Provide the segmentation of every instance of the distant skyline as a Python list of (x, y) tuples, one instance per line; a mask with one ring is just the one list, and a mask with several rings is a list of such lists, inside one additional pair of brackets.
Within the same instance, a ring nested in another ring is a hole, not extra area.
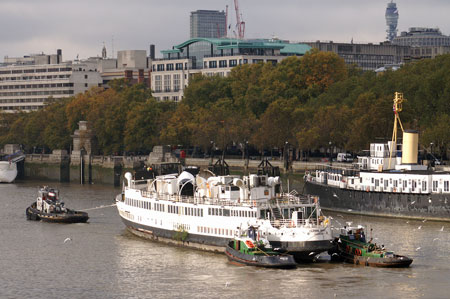
[[(189, 39), (189, 22), (190, 12), (203, 9), (214, 10), (224, 10), (228, 4), (229, 21), (234, 29), (235, 15), (233, 1), (203, 0), (170, 0), (166, 1), (148, 0), (16, 0), (0, 0), (0, 62), (5, 56), (16, 57), (37, 53), (55, 54), (57, 49), (63, 49), (63, 60), (74, 60), (78, 54), (80, 59), (92, 56), (101, 56), (103, 42), (107, 47), (108, 57), (112, 57), (113, 45), (115, 56), (118, 50), (149, 50), (149, 44), (156, 44), (156, 53), (159, 57), (161, 50), (170, 48)], [(245, 38), (265, 38), (276, 37), (293, 41), (326, 41), (364, 43), (378, 43), (385, 40), (386, 34), (385, 10), (389, 0), (323, 0), (319, 1), (293, 0), (274, 1), (270, 0), (239, 0), (242, 17), (246, 24)], [(439, 28), (443, 34), (450, 35), (450, 23), (447, 16), (450, 11), (450, 1), (446, 0), (396, 0), (399, 13), (398, 32), (406, 31), (411, 27), (426, 27)]]

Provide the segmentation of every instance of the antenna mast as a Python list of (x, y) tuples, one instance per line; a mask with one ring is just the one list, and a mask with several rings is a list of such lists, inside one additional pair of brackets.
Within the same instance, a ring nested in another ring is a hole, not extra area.
[(228, 28), (228, 5), (226, 5), (226, 12), (225, 27), (225, 36), (227, 39), (228, 35), (228, 30), (227, 32)]
[(403, 98), (403, 93), (397, 92), (395, 92), (395, 98), (393, 99), (394, 105), (393, 103), (394, 119), (394, 124), (390, 152), (388, 168), (390, 169), (392, 156), (393, 152), (393, 148), (397, 146), (397, 120), (400, 125), (402, 132), (404, 132), (404, 131), (398, 112), (402, 111), (402, 102), (407, 100)]

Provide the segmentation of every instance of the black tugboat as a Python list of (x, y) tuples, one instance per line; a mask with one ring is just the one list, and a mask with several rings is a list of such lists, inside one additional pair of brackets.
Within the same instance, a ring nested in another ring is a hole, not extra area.
[(26, 214), (27, 220), (34, 220), (38, 221), (41, 220), (46, 222), (67, 223), (84, 223), (89, 219), (88, 214), (89, 213), (68, 209), (64, 207), (64, 202), (59, 201), (59, 191), (55, 189), (45, 186), (40, 188), (36, 202), (33, 202), (30, 207), (26, 208)]
[(293, 256), (273, 250), (268, 241), (264, 239), (257, 240), (258, 233), (254, 227), (250, 226), (248, 229), (247, 234), (235, 238), (228, 243), (225, 252), (230, 262), (241, 265), (246, 265), (270, 268), (283, 268), (287, 269), (296, 267), (296, 263)]

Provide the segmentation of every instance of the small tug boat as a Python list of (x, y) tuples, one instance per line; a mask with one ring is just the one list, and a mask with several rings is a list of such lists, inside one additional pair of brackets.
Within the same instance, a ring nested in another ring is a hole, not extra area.
[(59, 201), (59, 191), (55, 189), (45, 186), (40, 188), (36, 202), (33, 202), (30, 207), (26, 208), (26, 214), (27, 220), (41, 220), (47, 222), (70, 223), (82, 223), (86, 222), (89, 218), (88, 213), (69, 209), (64, 206), (64, 202)]
[(398, 255), (386, 250), (384, 246), (380, 247), (370, 241), (367, 243), (363, 226), (353, 227), (345, 227), (341, 229), (340, 236), (334, 242), (336, 246), (335, 250), (339, 257), (346, 262), (361, 265), (379, 267), (392, 267), (390, 268), (408, 267), (413, 261), (412, 259), (405, 256)]
[(250, 226), (246, 233), (229, 241), (227, 246), (225, 252), (230, 262), (242, 265), (247, 265), (271, 268), (296, 268), (296, 263), (294, 257), (279, 251), (274, 250), (266, 239), (258, 239), (259, 234), (257, 230), (254, 226)]

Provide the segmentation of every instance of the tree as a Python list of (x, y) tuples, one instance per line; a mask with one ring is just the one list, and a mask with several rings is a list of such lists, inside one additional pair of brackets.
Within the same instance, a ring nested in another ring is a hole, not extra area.
[(51, 149), (69, 149), (70, 145), (72, 141), (71, 134), (74, 132), (69, 132), (67, 125), (67, 116), (65, 113), (66, 101), (62, 100), (60, 101), (48, 106), (42, 111), (44, 115), (43, 117), (47, 120), (45, 128), (42, 135), (45, 146)]
[(447, 114), (442, 114), (437, 116), (431, 126), (424, 129), (420, 142), (422, 146), (426, 148), (432, 143), (434, 144), (433, 150), (438, 153), (441, 157), (446, 157), (446, 153), (450, 142), (450, 116)]
[(143, 103), (138, 103), (127, 113), (127, 117), (125, 125), (124, 143), (126, 151), (134, 151), (147, 152), (151, 150), (153, 146), (158, 144), (161, 127), (159, 122), (162, 111), (158, 106), (155, 100), (151, 99)]
[(346, 79), (348, 74), (345, 61), (336, 54), (332, 52), (322, 52), (316, 49), (312, 49), (303, 56), (301, 60), (301, 74), (307, 88), (311, 93), (311, 95), (316, 96), (325, 91), (333, 84), (339, 81)]

